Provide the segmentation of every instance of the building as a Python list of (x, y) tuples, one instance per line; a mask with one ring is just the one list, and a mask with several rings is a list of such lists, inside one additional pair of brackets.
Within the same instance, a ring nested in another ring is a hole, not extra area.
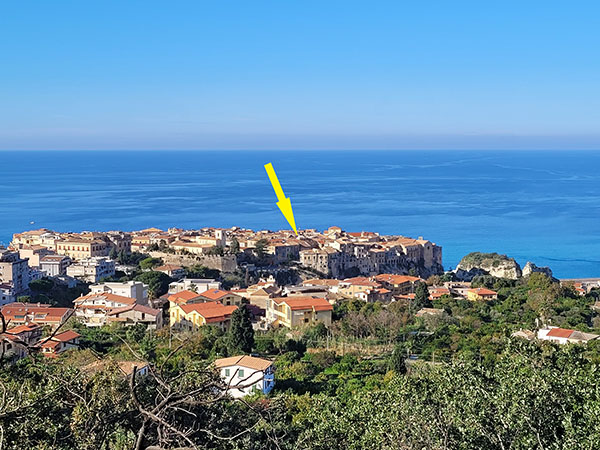
[(237, 306), (226, 306), (219, 302), (216, 301), (212, 302), (207, 302), (187, 304), (180, 304), (170, 303), (170, 326), (175, 329), (191, 331), (205, 325), (212, 325), (217, 326), (224, 330), (229, 328), (231, 314), (237, 309)]
[(54, 329), (66, 321), (75, 311), (70, 308), (53, 307), (47, 304), (35, 303), (27, 303), (13, 302), (2, 307), (2, 312), (7, 322), (10, 321), (11, 325), (36, 324), (43, 326), (48, 326)]
[(28, 291), (30, 279), (28, 260), (20, 257), (18, 252), (13, 252), (3, 248), (0, 248), (0, 283), (12, 285), (13, 294), (17, 296)]
[(185, 278), (178, 281), (173, 282), (169, 284), (169, 294), (173, 294), (182, 291), (186, 290), (190, 290), (196, 292), (203, 292), (212, 289), (221, 289), (221, 283), (213, 279), (197, 279)]
[(596, 334), (582, 332), (577, 330), (565, 329), (553, 326), (549, 326), (538, 330), (537, 337), (540, 340), (546, 340), (560, 344), (575, 343), (582, 343), (584, 344), (591, 340), (595, 340), (600, 336)]
[(311, 325), (319, 322), (323, 323), (327, 326), (331, 326), (333, 306), (324, 298), (301, 297), (282, 297), (267, 300), (267, 304), (266, 317), (268, 322), (275, 327), (284, 326), (290, 328)]
[(55, 357), (67, 350), (79, 347), (79, 338), (82, 336), (75, 331), (69, 330), (56, 334), (49, 339), (44, 341), (41, 345), (42, 354), (47, 357)]
[(182, 279), (185, 275), (185, 270), (181, 266), (170, 264), (166, 264), (152, 269), (155, 271), (161, 272), (166, 274), (170, 277), (174, 279)]
[(232, 305), (241, 306), (243, 297), (230, 291), (228, 291), (217, 289), (212, 289), (199, 293), (199, 296), (206, 301), (218, 301), (226, 306)]
[(393, 295), (400, 295), (412, 293), (414, 292), (415, 284), (418, 282), (424, 281), (421, 278), (407, 275), (385, 274), (382, 274), (375, 276), (375, 280), (380, 283), (388, 289), (392, 291)]
[(273, 388), (275, 383), (274, 378), (274, 367), (271, 361), (265, 359), (243, 355), (218, 359), (214, 361), (214, 367), (218, 369), (221, 377), (224, 383), (228, 388), (227, 393), (236, 399), (250, 394), (257, 393), (268, 394)]
[(18, 252), (21, 259), (28, 259), (28, 265), (33, 268), (39, 268), (41, 259), (47, 256), (55, 253), (46, 247), (39, 245), (33, 245), (29, 246), (23, 246), (18, 249)]
[(56, 242), (56, 253), (62, 255), (68, 256), (75, 260), (83, 260), (91, 258), (108, 256), (109, 252), (109, 247), (106, 242), (100, 239), (85, 239), (77, 237), (68, 237)]
[(14, 295), (14, 290), (12, 284), (8, 283), (0, 283), (0, 306), (10, 303), (15, 302), (17, 298), (15, 294)]
[(23, 324), (10, 328), (6, 330), (5, 334), (12, 335), (21, 342), (28, 346), (32, 346), (38, 343), (42, 336), (42, 328), (39, 324), (31, 323), (29, 324)]
[(134, 298), (138, 304), (146, 304), (148, 301), (148, 285), (138, 281), (131, 281), (127, 282), (108, 282), (92, 285), (90, 287), (90, 291), (92, 294), (107, 293), (125, 297)]
[(139, 324), (143, 324), (152, 329), (160, 329), (163, 324), (163, 317), (162, 310), (151, 308), (145, 305), (136, 304), (126, 306), (109, 310), (107, 314), (107, 321), (120, 323), (126, 326)]
[(67, 275), (87, 282), (96, 283), (102, 279), (114, 276), (115, 272), (115, 263), (114, 261), (104, 257), (92, 257), (80, 261), (67, 267)]
[(111, 310), (118, 308), (122, 308), (133, 305), (137, 302), (135, 298), (121, 296), (105, 292), (103, 293), (93, 293), (82, 296), (74, 300), (75, 310), (75, 314), (87, 327), (102, 326), (107, 322), (108, 314)]
[(68, 256), (60, 255), (47, 255), (40, 259), (40, 269), (46, 276), (50, 277), (63, 276), (67, 274), (67, 267), (71, 264), (72, 260)]
[(476, 288), (467, 290), (467, 299), (473, 301), (482, 301), (496, 300), (498, 297), (497, 292), (484, 288)]

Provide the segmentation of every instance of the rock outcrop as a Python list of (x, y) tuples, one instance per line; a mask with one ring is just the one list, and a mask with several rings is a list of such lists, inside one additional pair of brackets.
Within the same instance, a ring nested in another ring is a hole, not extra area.
[(548, 277), (553, 278), (553, 273), (550, 267), (540, 267), (535, 264), (531, 262), (527, 262), (522, 271), (522, 276), (526, 277), (527, 276), (531, 275), (533, 273), (543, 273), (547, 275)]
[(471, 281), (475, 276), (482, 275), (491, 275), (499, 278), (516, 279), (522, 276), (521, 266), (512, 258), (495, 253), (486, 253), (474, 252), (463, 257), (455, 270), (456, 277), (460, 280), (465, 281)]

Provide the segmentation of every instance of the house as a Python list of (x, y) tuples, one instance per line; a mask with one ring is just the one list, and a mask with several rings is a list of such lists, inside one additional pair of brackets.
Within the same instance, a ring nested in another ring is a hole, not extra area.
[(107, 293), (125, 297), (134, 298), (138, 304), (147, 304), (148, 300), (148, 285), (138, 281), (131, 281), (127, 282), (108, 282), (96, 284), (90, 286), (90, 291), (92, 294)]
[(496, 300), (498, 297), (497, 292), (484, 288), (476, 288), (467, 290), (467, 299), (472, 301), (476, 301), (485, 300), (483, 301)]
[(227, 393), (236, 399), (253, 393), (259, 393), (268, 394), (273, 388), (275, 383), (274, 378), (274, 367), (271, 361), (265, 359), (243, 355), (218, 359), (214, 361), (214, 367), (218, 369), (222, 379), (227, 388)]
[(134, 305), (137, 299), (117, 295), (110, 293), (91, 293), (74, 300), (75, 310), (75, 314), (87, 327), (102, 326), (107, 322), (108, 314), (112, 309)]
[(17, 250), (21, 259), (28, 259), (28, 265), (31, 267), (39, 268), (41, 260), (46, 256), (54, 254), (55, 253), (46, 247), (39, 245), (28, 245), (22, 246)]
[(24, 343), (16, 336), (4, 333), (0, 335), (0, 354), (3, 360), (7, 360), (11, 362), (16, 362), (16, 361), (25, 357), (28, 355), (28, 349), (25, 343)]
[(28, 346), (34, 345), (39, 342), (42, 336), (42, 328), (40, 325), (33, 323), (29, 324), (24, 324), (13, 327), (6, 330), (5, 334), (14, 336), (16, 338), (21, 342)]
[(49, 326), (53, 329), (59, 326), (69, 318), (73, 314), (74, 310), (70, 308), (51, 307), (50, 305), (38, 303), (27, 303), (13, 302), (2, 307), (2, 312), (7, 322), (9, 321), (13, 325), (18, 325), (34, 323), (43, 326)]
[(9, 284), (12, 286), (12, 290), (15, 296), (18, 296), (25, 292), (29, 289), (30, 275), (28, 260), (20, 257), (18, 252), (13, 252), (4, 248), (0, 247), (0, 283), (5, 284)]
[(170, 317), (170, 325), (172, 328), (191, 331), (205, 325), (214, 325), (219, 327), (224, 330), (229, 328), (231, 314), (238, 308), (234, 305), (226, 306), (217, 301), (212, 302), (206, 302), (187, 304), (182, 304), (170, 303), (170, 307), (169, 311)]
[(319, 322), (324, 323), (327, 327), (331, 325), (333, 306), (324, 298), (300, 297), (282, 297), (267, 300), (267, 309), (266, 314), (267, 320), (274, 326), (284, 326), (290, 328), (297, 326), (302, 326), (311, 325)]
[(136, 369), (136, 376), (145, 376), (149, 373), (149, 368), (148, 364), (142, 361), (129, 360), (123, 361), (118, 361), (109, 358), (105, 359), (99, 359), (82, 367), (81, 371), (89, 376), (92, 376), (105, 370), (117, 369), (122, 378), (130, 378), (133, 373), (134, 366)]
[(451, 297), (451, 292), (448, 288), (440, 287), (429, 288), (429, 299), (431, 300), (435, 300), (439, 299), (443, 297)]
[(200, 293), (199, 296), (207, 301), (218, 301), (227, 306), (231, 305), (240, 306), (242, 302), (243, 297), (230, 291), (228, 291), (217, 289), (212, 289)]
[(184, 290), (186, 291), (181, 291), (167, 296), (167, 300), (171, 303), (176, 304), (183, 304), (200, 302), (204, 301), (200, 295), (196, 292), (189, 290)]
[(40, 259), (40, 269), (46, 276), (50, 277), (61, 276), (66, 275), (67, 271), (67, 267), (71, 264), (72, 260), (68, 256), (60, 255), (47, 255)]
[(155, 268), (152, 270), (164, 273), (170, 277), (174, 279), (182, 279), (185, 275), (185, 270), (181, 266), (170, 264), (166, 264)]
[(152, 308), (148, 306), (135, 303), (134, 304), (109, 310), (107, 314), (107, 322), (117, 322), (127, 326), (139, 324), (143, 324), (152, 329), (160, 329), (163, 324), (163, 319), (162, 310)]
[(67, 267), (67, 275), (87, 282), (96, 283), (102, 279), (105, 278), (114, 276), (115, 272), (115, 261), (102, 257), (93, 257), (87, 259), (81, 260), (78, 262)]
[(0, 306), (10, 303), (15, 302), (17, 297), (16, 296), (13, 287), (11, 283), (0, 283)]
[(375, 281), (380, 283), (388, 289), (392, 291), (393, 295), (399, 295), (406, 294), (414, 292), (415, 283), (423, 281), (421, 278), (407, 275), (385, 274), (382, 274), (375, 276)]
[(559, 344), (576, 343), (586, 343), (591, 340), (595, 340), (600, 336), (596, 334), (582, 332), (577, 330), (567, 329), (551, 326), (538, 330), (537, 337), (540, 340), (548, 340)]
[(82, 336), (75, 331), (69, 330), (57, 334), (41, 343), (42, 354), (47, 357), (55, 357), (59, 354), (70, 349), (79, 347), (79, 338)]
[(171, 283), (170, 282), (168, 292), (171, 294), (186, 290), (191, 290), (197, 292), (203, 292), (212, 289), (221, 289), (221, 283), (213, 279), (199, 279), (185, 278)]

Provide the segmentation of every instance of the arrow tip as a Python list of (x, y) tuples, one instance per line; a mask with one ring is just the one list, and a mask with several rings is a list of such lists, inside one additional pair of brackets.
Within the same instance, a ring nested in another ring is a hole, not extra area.
[(298, 234), (293, 213), (290, 197), (280, 200), (277, 205), (288, 222), (294, 231), (297, 236)]

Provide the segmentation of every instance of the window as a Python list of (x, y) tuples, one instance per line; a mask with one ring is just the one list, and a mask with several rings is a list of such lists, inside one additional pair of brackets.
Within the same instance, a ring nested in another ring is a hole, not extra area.
[(229, 377), (230, 375), (230, 369), (226, 368), (224, 371), (224, 376)]
[(238, 372), (238, 374), (239, 378), (243, 378), (244, 376), (244, 370), (242, 369), (241, 368)]

